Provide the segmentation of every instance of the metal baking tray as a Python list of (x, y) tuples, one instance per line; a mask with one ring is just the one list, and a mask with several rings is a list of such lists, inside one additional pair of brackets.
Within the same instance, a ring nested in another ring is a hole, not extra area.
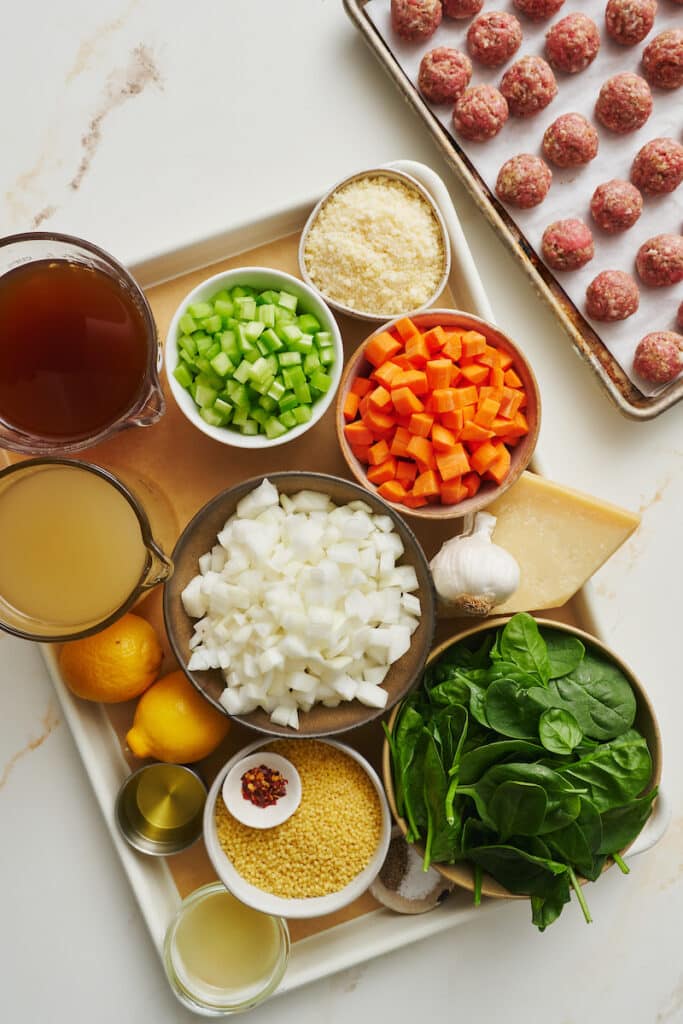
[(441, 124), (402, 69), (365, 10), (368, 0), (342, 0), (348, 15), (405, 100), (424, 122), (448, 163), (463, 183), (486, 218), (510, 248), (540, 295), (549, 305), (571, 339), (575, 348), (590, 366), (602, 387), (623, 415), (636, 420), (652, 419), (683, 399), (683, 376), (656, 396), (647, 397), (632, 383), (592, 327), (573, 303), (553, 275), (539, 258), (531, 245), (504, 207), (486, 185), (467, 156), (454, 138)]

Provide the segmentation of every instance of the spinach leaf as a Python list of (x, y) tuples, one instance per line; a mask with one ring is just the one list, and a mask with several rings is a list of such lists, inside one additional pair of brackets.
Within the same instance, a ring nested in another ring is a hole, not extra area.
[(424, 767), (425, 753), (429, 736), (428, 731), (422, 726), (414, 747), (411, 759), (403, 776), (403, 789), (405, 816), (409, 826), (409, 830), (406, 837), (409, 842), (417, 841), (422, 835), (427, 826), (427, 810), (424, 798)]
[(569, 675), (551, 682), (547, 692), (548, 706), (561, 707), (571, 712), (586, 736), (599, 740), (610, 740), (624, 733), (632, 726), (636, 711), (635, 697), (628, 681), (617, 666), (587, 652), (579, 666)]
[(583, 659), (585, 652), (585, 646), (578, 638), (558, 630), (542, 629), (541, 634), (546, 643), (550, 669), (550, 679), (559, 678), (575, 670)]
[(550, 666), (546, 644), (540, 633), (535, 620), (528, 613), (517, 613), (505, 626), (500, 637), (499, 648), (503, 659), (512, 662), (527, 673), (537, 676), (543, 687), (547, 684), (550, 677)]
[(532, 916), (532, 922), (542, 932), (560, 916), (563, 908), (570, 900), (570, 886), (568, 873), (556, 876), (553, 884), (549, 887), (545, 896), (531, 896)]
[(517, 683), (520, 687), (527, 688), (539, 685), (539, 678), (535, 675), (533, 675), (521, 668), (513, 662), (502, 660), (496, 660), (488, 670), (489, 681), (493, 681), (500, 678), (504, 678), (509, 679)]
[(580, 801), (571, 783), (556, 771), (539, 764), (512, 763), (494, 765), (473, 785), (459, 785), (458, 793), (471, 798), (482, 821), (491, 828), (496, 828), (496, 822), (491, 812), (490, 805), (496, 789), (503, 783), (509, 781), (535, 784), (545, 790), (547, 802), (546, 812), (543, 821), (538, 830), (542, 834), (564, 826), (577, 817), (580, 810)]
[(463, 754), (460, 764), (459, 778), (462, 785), (469, 785), (476, 782), (488, 768), (513, 756), (519, 761), (524, 760), (532, 761), (540, 759), (545, 753), (544, 749), (539, 745), (522, 740), (502, 740), (481, 745)]
[(426, 743), (423, 766), (423, 793), (427, 816), (427, 832), (425, 844), (424, 869), (426, 870), (432, 862), (452, 862), (455, 858), (462, 826), (459, 818), (450, 826), (447, 821), (445, 809), (448, 780), (433, 737), (429, 734)]
[(399, 812), (403, 815), (405, 810), (405, 791), (406, 781), (415, 752), (418, 740), (423, 729), (423, 719), (410, 701), (402, 709), (394, 728), (392, 739), (392, 749), (397, 805)]
[(448, 648), (440, 658), (425, 671), (423, 678), (423, 684), (428, 690), (450, 678), (455, 669), (471, 669), (486, 668), (490, 663), (490, 650), (494, 641), (494, 636), (488, 634), (479, 647), (472, 647), (470, 640), (461, 641)]
[(537, 834), (544, 820), (548, 803), (545, 790), (540, 786), (533, 783), (509, 780), (499, 785), (493, 794), (488, 809), (503, 842), (507, 842), (512, 835), (532, 836)]
[(547, 897), (554, 893), (554, 879), (567, 872), (567, 866), (548, 858), (535, 856), (513, 845), (498, 843), (479, 847), (467, 847), (464, 851), (468, 859), (479, 865), (510, 892), (519, 895)]
[(538, 722), (538, 729), (541, 742), (546, 749), (552, 753), (559, 755), (569, 755), (581, 740), (583, 735), (573, 715), (564, 709), (556, 708), (548, 708), (542, 713)]
[(508, 737), (522, 739), (535, 739), (538, 734), (539, 718), (543, 708), (533, 699), (531, 690), (522, 689), (514, 681), (500, 678), (491, 684), (485, 694), (485, 712), (489, 725), (499, 733)]
[(470, 692), (465, 677), (461, 677), (452, 675), (433, 687), (428, 693), (429, 699), (432, 704), (436, 706), (445, 707), (455, 704), (465, 706), (469, 705), (469, 698)]
[(581, 799), (581, 812), (574, 821), (545, 837), (549, 848), (557, 857), (573, 865), (585, 878), (594, 879), (596, 863), (595, 856), (599, 851), (599, 847), (602, 837), (602, 830), (600, 816), (590, 801)]
[(620, 806), (606, 811), (602, 816), (602, 837), (599, 849), (600, 854), (612, 854), (620, 851), (630, 844), (640, 832), (651, 814), (653, 802), (657, 794), (656, 786), (647, 794)]
[(601, 745), (581, 760), (558, 768), (559, 773), (579, 787), (587, 788), (589, 798), (601, 814), (629, 802), (641, 793), (650, 780), (652, 764), (646, 741), (634, 729), (610, 743)]
[(441, 708), (433, 715), (431, 729), (434, 735), (438, 733), (441, 758), (447, 774), (452, 775), (459, 764), (460, 753), (467, 733), (468, 717), (467, 709), (460, 705), (452, 705)]

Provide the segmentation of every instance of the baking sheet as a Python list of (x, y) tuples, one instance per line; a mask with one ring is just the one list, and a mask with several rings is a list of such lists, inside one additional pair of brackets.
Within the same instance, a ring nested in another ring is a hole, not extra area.
[[(546, 109), (530, 119), (510, 118), (499, 135), (485, 143), (472, 143), (452, 134), (492, 192), (499, 168), (505, 160), (519, 152), (539, 153), (544, 130), (560, 114), (576, 110), (597, 126), (599, 138), (599, 156), (584, 168), (553, 168), (553, 184), (545, 203), (526, 212), (506, 207), (525, 236), (538, 253), (543, 229), (554, 220), (579, 216), (591, 226), (595, 241), (595, 258), (585, 267), (575, 272), (552, 272), (573, 303), (585, 315), (585, 289), (600, 270), (619, 269), (635, 274), (634, 258), (640, 244), (656, 234), (680, 231), (683, 218), (683, 186), (671, 196), (645, 197), (643, 213), (636, 225), (624, 234), (609, 237), (591, 219), (588, 204), (596, 186), (612, 177), (629, 178), (631, 162), (639, 148), (651, 139), (662, 136), (680, 138), (683, 125), (683, 98), (680, 90), (653, 90), (654, 110), (645, 125), (636, 132), (620, 136), (608, 131), (593, 117), (593, 108), (601, 83), (621, 71), (640, 73), (639, 62), (643, 48), (658, 32), (683, 25), (682, 9), (667, 0), (660, 2), (654, 28), (644, 42), (633, 47), (620, 47), (606, 35), (603, 22), (604, 2), (566, 3), (554, 18), (534, 23), (515, 10), (511, 0), (486, 4), (483, 10), (507, 10), (518, 15), (524, 34), (522, 45), (510, 62), (499, 69), (485, 68), (475, 61), (471, 84), (499, 84), (502, 75), (512, 62), (528, 54), (543, 55), (545, 35), (550, 25), (575, 10), (593, 16), (601, 32), (601, 50), (590, 68), (574, 76), (556, 72), (558, 95)], [(639, 282), (641, 298), (639, 311), (621, 323), (607, 324), (587, 319), (632, 382), (647, 396), (660, 394), (665, 388), (651, 386), (632, 372), (632, 360), (638, 340), (653, 330), (675, 330), (676, 309), (683, 296), (681, 287), (651, 289)], [(369, 0), (365, 9), (408, 78), (416, 84), (419, 64), (424, 53), (436, 46), (448, 45), (467, 52), (465, 39), (471, 20), (444, 19), (431, 39), (412, 45), (399, 39), (390, 27), (390, 0)], [(450, 134), (452, 108), (450, 104), (430, 107)]]

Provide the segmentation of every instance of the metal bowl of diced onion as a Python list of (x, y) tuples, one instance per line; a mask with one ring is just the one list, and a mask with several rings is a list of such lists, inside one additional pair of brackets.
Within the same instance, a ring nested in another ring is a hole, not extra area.
[(186, 676), (217, 709), (261, 733), (285, 737), (333, 735), (375, 720), (405, 696), (419, 679), (433, 640), (435, 597), (427, 559), (409, 526), (383, 499), (346, 480), (324, 474), (296, 471), (275, 473), (242, 482), (216, 496), (196, 514), (180, 536), (173, 553), (175, 570), (164, 591), (164, 618), (171, 647)]

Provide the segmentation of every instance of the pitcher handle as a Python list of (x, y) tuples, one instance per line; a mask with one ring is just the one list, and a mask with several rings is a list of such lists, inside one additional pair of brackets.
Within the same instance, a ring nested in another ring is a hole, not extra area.
[(161, 583), (167, 580), (172, 576), (174, 569), (173, 563), (156, 544), (153, 540), (148, 543), (148, 549), (150, 556), (150, 564), (145, 578), (141, 586), (143, 590), (148, 590)]

